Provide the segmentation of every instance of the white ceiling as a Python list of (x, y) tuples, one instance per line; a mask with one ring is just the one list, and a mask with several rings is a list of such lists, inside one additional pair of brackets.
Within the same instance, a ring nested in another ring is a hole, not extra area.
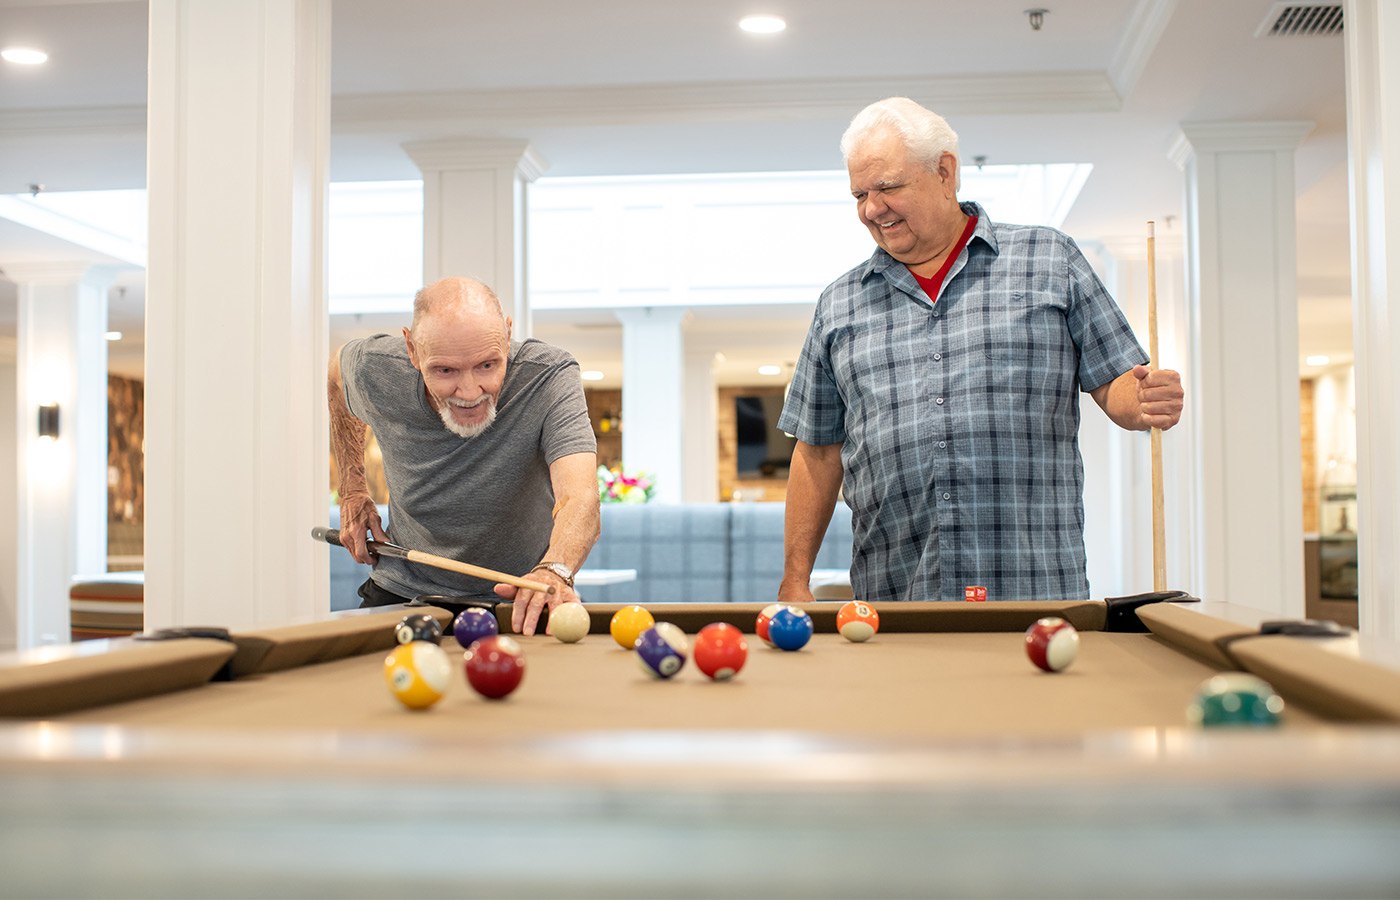
[[(1041, 31), (1028, 27), (1025, 0), (752, 0), (533, 0), (513, 3), (440, 0), (333, 0), (332, 179), (371, 180), (418, 177), (400, 145), (408, 140), (459, 135), (527, 137), (551, 164), (547, 175), (629, 174), (839, 169), (836, 142), (845, 123), (864, 103), (892, 94), (910, 95), (946, 115), (961, 135), (964, 159), (983, 155), (992, 163), (1089, 162), (1096, 167), (1063, 227), (1082, 241), (1138, 239), (1145, 219), (1181, 224), (1182, 176), (1166, 153), (1182, 121), (1307, 120), (1317, 124), (1297, 158), (1301, 354), (1351, 359), (1343, 43), (1341, 38), (1255, 38), (1273, 0), (1051, 0)], [(0, 0), (0, 45), (33, 44), (51, 53), (42, 68), (0, 64), (0, 193), (23, 192), (32, 181), (52, 190), (140, 187), (144, 182), (146, 3)], [(691, 324), (692, 342), (725, 353), (738, 379), (751, 363), (793, 357), (806, 323), (780, 310), (755, 310), (737, 327), (705, 314)], [(563, 321), (553, 314), (537, 318), (537, 333), (571, 348), (585, 365), (620, 354), (620, 331), (608, 321)], [(760, 11), (784, 15), (788, 31), (768, 38), (741, 33), (734, 25), (742, 15)], [(139, 332), (140, 284), (134, 281), (112, 311), (115, 327)], [(0, 290), (0, 336), (13, 316), (13, 291)], [(380, 323), (337, 321), (333, 340)], [(0, 230), (0, 264), (22, 242)]]

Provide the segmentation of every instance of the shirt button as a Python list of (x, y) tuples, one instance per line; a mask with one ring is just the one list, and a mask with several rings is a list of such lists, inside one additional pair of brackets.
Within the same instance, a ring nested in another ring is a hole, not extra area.
[(941, 398), (937, 398), (935, 402), (939, 405), (943, 405), (945, 399)]
[(933, 357), (935, 361), (937, 361), (941, 360), (941, 354), (939, 353), (935, 353)]
[(950, 493), (946, 492), (942, 495), (944, 500), (949, 500), (951, 496)]
[(939, 445), (938, 445), (940, 449), (945, 449), (946, 447), (946, 442), (940, 440)]

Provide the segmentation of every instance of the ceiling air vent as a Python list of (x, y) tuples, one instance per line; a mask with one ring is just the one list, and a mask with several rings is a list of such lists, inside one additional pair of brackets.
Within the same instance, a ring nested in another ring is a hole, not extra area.
[(1343, 34), (1343, 4), (1322, 0), (1292, 0), (1273, 4), (1255, 34), (1256, 37), (1332, 36)]

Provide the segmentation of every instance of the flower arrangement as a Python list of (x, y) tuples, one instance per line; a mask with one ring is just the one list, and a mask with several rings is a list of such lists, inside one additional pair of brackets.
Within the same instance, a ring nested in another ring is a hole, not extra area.
[(633, 475), (627, 475), (621, 466), (610, 468), (600, 466), (597, 471), (600, 502), (631, 503), (644, 503), (651, 500), (655, 489), (652, 479), (644, 472), (638, 472)]

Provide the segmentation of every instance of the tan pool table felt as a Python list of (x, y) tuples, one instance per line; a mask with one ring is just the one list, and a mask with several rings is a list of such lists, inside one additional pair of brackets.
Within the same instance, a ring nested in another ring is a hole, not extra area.
[[(521, 688), (503, 701), (484, 700), (464, 682), (460, 649), (451, 638), (443, 642), (453, 662), (452, 685), (442, 701), (424, 713), (405, 710), (385, 687), (380, 654), (353, 657), (68, 715), (65, 722), (246, 730), (317, 729), (512, 736), (598, 729), (791, 729), (829, 733), (904, 736), (1079, 734), (1110, 729), (1183, 727), (1186, 707), (1196, 686), (1217, 670), (1152, 636), (1085, 632), (1078, 661), (1062, 674), (1042, 673), (1028, 662), (1020, 633), (936, 634), (883, 634), (857, 645), (835, 635), (818, 635), (800, 652), (769, 649), (750, 634), (748, 664), (732, 682), (712, 683), (690, 663), (671, 681), (659, 681), (643, 673), (634, 656), (601, 634), (569, 646), (544, 635), (521, 639), (528, 667)], [(1288, 710), (1289, 725), (1313, 724), (1317, 719), (1304, 710)]]

